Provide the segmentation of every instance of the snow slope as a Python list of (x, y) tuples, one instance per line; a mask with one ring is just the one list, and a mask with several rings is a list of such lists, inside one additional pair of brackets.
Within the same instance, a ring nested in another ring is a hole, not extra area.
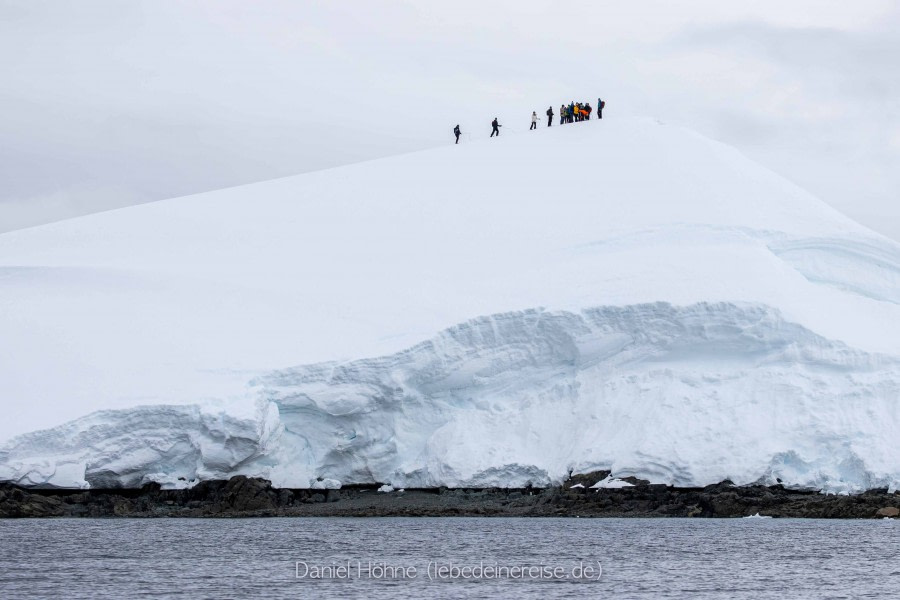
[(900, 424), (900, 246), (858, 225), (732, 149), (682, 129), (647, 120), (603, 120), (430, 151), (114, 211), (0, 236), (0, 368), (7, 437), (103, 410), (63, 426), (18, 437), (0, 447), (0, 479), (55, 485), (134, 485), (154, 479), (170, 485), (238, 473), (267, 476), (281, 486), (323, 485), (320, 480), (391, 483), (395, 488), (428, 485), (540, 485), (561, 480), (570, 470), (611, 469), (613, 474), (687, 485), (765, 480), (843, 492), (900, 483), (900, 456), (895, 451)]

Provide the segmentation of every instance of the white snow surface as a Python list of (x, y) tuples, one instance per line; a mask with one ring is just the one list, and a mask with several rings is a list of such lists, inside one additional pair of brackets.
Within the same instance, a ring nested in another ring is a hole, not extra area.
[(616, 489), (630, 487), (634, 487), (634, 484), (613, 477), (610, 475), (591, 486), (591, 489)]
[(236, 474), (268, 477), (278, 486), (321, 487), (367, 482), (399, 487), (548, 485), (592, 469), (677, 485), (766, 482), (844, 493), (900, 483), (900, 246), (858, 225), (797, 187), (721, 144), (654, 120), (602, 120), (412, 154), (99, 214), (0, 235), (0, 383), (4, 413), (0, 450), (0, 480), (70, 487), (133, 486), (155, 480), (171, 488)]

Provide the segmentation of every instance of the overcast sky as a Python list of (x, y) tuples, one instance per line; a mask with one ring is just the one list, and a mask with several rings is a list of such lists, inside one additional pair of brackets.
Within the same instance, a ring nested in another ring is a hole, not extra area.
[(889, 0), (756, 0), (742, 3), (713, 0), (578, 1), (480, 0), (425, 1), (331, 0), (266, 1), (0, 0), (0, 232), (90, 212), (298, 173), (452, 142), (451, 128), (459, 122), (468, 140), (488, 136), (490, 119), (498, 115), (510, 133), (527, 129), (531, 112), (572, 99), (607, 100), (606, 118), (643, 114), (686, 126), (731, 144), (873, 228), (900, 240), (900, 8)]

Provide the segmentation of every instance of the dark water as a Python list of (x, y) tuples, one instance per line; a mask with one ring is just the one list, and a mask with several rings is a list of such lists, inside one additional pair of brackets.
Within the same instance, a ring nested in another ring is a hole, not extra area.
[[(241, 598), (426, 598), (430, 597), (481, 598), (485, 597), (546, 598), (574, 594), (605, 598), (900, 598), (900, 521), (751, 520), (487, 519), (483, 518), (351, 519), (276, 518), (235, 520), (0, 520), (0, 598), (136, 598), (140, 597)], [(349, 574), (332, 568), (331, 578), (313, 579), (316, 567), (331, 567), (351, 559)], [(449, 573), (450, 562), (457, 566), (477, 566), (483, 561), (486, 573)], [(446, 568), (446, 577), (434, 580), (433, 561)], [(595, 569), (590, 579), (574, 569), (581, 564)], [(539, 567), (524, 573), (510, 569), (525, 565)]]

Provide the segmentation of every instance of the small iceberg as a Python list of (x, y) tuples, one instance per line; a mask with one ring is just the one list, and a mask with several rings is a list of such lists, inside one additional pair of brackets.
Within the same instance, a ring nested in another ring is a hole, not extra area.
[(755, 515), (751, 515), (743, 517), (743, 518), (748, 519), (769, 519), (774, 518), (771, 516), (761, 515), (757, 512)]
[(390, 493), (395, 491), (394, 487), (388, 484), (383, 485), (377, 489), (377, 492), (386, 493)]

